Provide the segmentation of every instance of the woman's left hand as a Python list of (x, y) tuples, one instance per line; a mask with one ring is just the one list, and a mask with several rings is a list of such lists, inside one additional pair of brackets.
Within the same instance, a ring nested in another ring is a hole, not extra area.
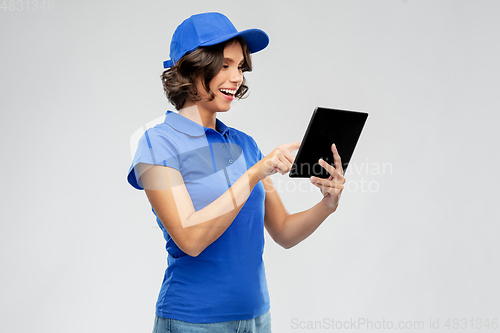
[(327, 207), (335, 211), (337, 208), (342, 190), (344, 189), (344, 185), (346, 180), (343, 176), (344, 174), (342, 166), (341, 159), (336, 148), (335, 144), (332, 144), (332, 150), (334, 159), (334, 163), (336, 167), (332, 166), (322, 159), (319, 160), (319, 164), (328, 171), (330, 175), (329, 178), (325, 178), (311, 177), (310, 179), (313, 185), (317, 186), (321, 191), (324, 197), (323, 200)]

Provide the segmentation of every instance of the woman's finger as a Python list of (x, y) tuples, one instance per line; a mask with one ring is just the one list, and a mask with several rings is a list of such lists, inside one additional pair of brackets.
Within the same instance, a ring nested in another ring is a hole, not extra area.
[(337, 184), (337, 186), (332, 187), (324, 185), (318, 184), (319, 183), (314, 183), (312, 184), (319, 188), (323, 196), (326, 197), (329, 195), (335, 196), (339, 196), (342, 191), (343, 191), (344, 187), (342, 184)]
[(275, 156), (272, 160), (272, 165), (275, 171), (280, 172), (278, 173), (284, 174), (290, 170), (291, 166), (287, 160), (283, 161), (277, 156)]
[(282, 146), (288, 150), (290, 152), (297, 150), (298, 150), (301, 144), (301, 142), (297, 142), (293, 143), (283, 144)]
[(300, 142), (295, 142), (297, 143), (287, 144), (283, 144), (277, 147), (277, 149), (278, 153), (276, 155), (279, 160), (282, 164), (282, 167), (280, 164), (280, 169), (284, 172), (283, 174), (290, 171), (293, 163), (295, 159), (295, 155), (294, 155), (290, 152), (296, 150), (300, 147)]
[(280, 153), (277, 154), (277, 157), (281, 163), (286, 166), (287, 169), (286, 172), (290, 171), (294, 161), (295, 157), (295, 156), (291, 154), (288, 150), (284, 149), (280, 149)]
[(287, 164), (289, 163), (284, 163), (280, 161), (278, 165), (279, 169), (279, 172), (283, 175), (290, 171), (291, 168), (292, 167)]
[(343, 189), (344, 187), (344, 182), (319, 178), (317, 177), (311, 177), (311, 182), (315, 185), (323, 189)]
[(320, 159), (319, 162), (320, 165), (327, 170), (327, 171), (330, 175), (331, 176), (327, 179), (334, 179), (334, 178), (345, 183), (345, 179), (342, 174), (340, 174), (338, 170), (328, 163), (322, 159)]
[(332, 144), (332, 150), (334, 159), (335, 167), (339, 174), (343, 176), (344, 174), (344, 172), (342, 164), (340, 154), (339, 156), (338, 151), (335, 144)]
[(298, 149), (300, 146), (301, 142), (297, 142), (295, 143), (283, 144), (279, 146), (269, 154), (262, 160), (258, 162), (259, 178), (262, 179), (277, 172), (281, 173), (283, 175), (290, 171), (293, 163), (296, 157), (291, 152)]

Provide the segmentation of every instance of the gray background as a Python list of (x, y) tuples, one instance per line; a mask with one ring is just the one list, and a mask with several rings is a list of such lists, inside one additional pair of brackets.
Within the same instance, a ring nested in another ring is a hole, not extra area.
[[(0, 63), (1, 151), (1, 271), (0, 332), (149, 332), (152, 328), (156, 300), (165, 266), (164, 242), (144, 194), (128, 185), (125, 178), (131, 161), (129, 141), (133, 131), (170, 110), (159, 79), (163, 60), (168, 59), (170, 37), (178, 24), (192, 14), (207, 11), (223, 11), (239, 29), (260, 28), (270, 34), (270, 47), (254, 56), (254, 72), (247, 74), (251, 93), (219, 119), (253, 136), (266, 155), (279, 144), (301, 140), (313, 109), (318, 105), (370, 112), (370, 116), (354, 156), (339, 209), (309, 238), (291, 250), (280, 249), (266, 234), (265, 260), (270, 292), (274, 332), (327, 331), (326, 326), (300, 330), (310, 321), (367, 319), (376, 322), (410, 323), (422, 321), (429, 332), (430, 320), (439, 320), (439, 328), (431, 331), (451, 332), (445, 325), (448, 319), (467, 320), (460, 332), (478, 332), (477, 319), (491, 321), (500, 317), (498, 195), (498, 122), (500, 1), (386, 1), (253, 1), (238, 3), (223, 1), (54, 1), (50, 10), (17, 7), (0, 9), (1, 59)], [(290, 212), (300, 212), (320, 201), (321, 193), (305, 181), (274, 175), (282, 199)]]

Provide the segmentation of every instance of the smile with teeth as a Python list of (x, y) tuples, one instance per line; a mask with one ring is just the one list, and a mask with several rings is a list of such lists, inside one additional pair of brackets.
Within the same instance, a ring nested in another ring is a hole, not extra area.
[(220, 89), (219, 89), (223, 94), (232, 96), (235, 95), (235, 94), (237, 90), (235, 89), (228, 89), (222, 88)]

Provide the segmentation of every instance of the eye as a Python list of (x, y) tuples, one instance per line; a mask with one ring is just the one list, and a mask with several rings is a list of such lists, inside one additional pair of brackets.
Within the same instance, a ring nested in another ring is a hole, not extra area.
[(224, 69), (227, 69), (229, 66), (225, 64), (221, 67)]
[(243, 63), (239, 64), (238, 69), (239, 71), (244, 72), (248, 71), (248, 68), (246, 63), (242, 62)]

